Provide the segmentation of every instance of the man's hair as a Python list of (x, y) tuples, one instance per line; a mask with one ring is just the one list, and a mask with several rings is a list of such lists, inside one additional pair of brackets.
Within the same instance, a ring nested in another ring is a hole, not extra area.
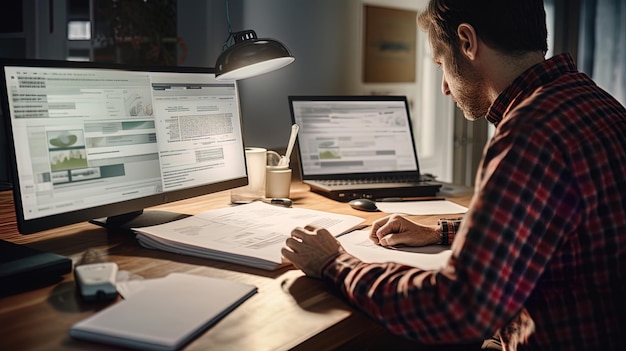
[(475, 29), (477, 36), (491, 48), (509, 55), (518, 55), (526, 52), (535, 51), (547, 52), (547, 34), (545, 10), (543, 0), (431, 0), (426, 10), (418, 15), (419, 26), (428, 33), (433, 45), (443, 44), (449, 47), (453, 54), (457, 57), (459, 48), (459, 40), (457, 32), (458, 26), (463, 23), (469, 24)]

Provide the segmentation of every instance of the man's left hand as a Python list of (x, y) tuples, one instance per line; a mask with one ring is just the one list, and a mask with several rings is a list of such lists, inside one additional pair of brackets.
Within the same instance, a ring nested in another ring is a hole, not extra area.
[(312, 226), (307, 226), (303, 228), (298, 227), (292, 230), (291, 235), (285, 242), (286, 246), (282, 248), (281, 252), (284, 257), (293, 263), (295, 267), (300, 269), (307, 275), (316, 278), (320, 278), (323, 267), (331, 260), (338, 256), (340, 253), (345, 252), (338, 240), (334, 237), (326, 229)]

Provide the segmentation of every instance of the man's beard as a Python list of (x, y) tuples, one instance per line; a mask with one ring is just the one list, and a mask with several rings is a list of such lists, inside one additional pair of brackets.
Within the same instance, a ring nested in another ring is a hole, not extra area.
[(488, 98), (487, 91), (484, 79), (480, 73), (472, 67), (470, 63), (460, 57), (456, 72), (457, 88), (457, 92), (451, 95), (456, 104), (463, 112), (466, 119), (472, 121), (485, 117), (492, 103)]

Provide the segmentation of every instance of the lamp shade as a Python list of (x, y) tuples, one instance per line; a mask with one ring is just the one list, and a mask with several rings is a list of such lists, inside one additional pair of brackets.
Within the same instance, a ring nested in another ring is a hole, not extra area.
[(254, 31), (249, 30), (247, 31), (235, 33), (235, 44), (230, 47), (221, 53), (216, 62), (216, 80), (238, 80), (269, 72), (278, 69), (287, 65), (294, 61), (295, 59), (287, 48), (281, 43), (272, 39), (258, 39)]

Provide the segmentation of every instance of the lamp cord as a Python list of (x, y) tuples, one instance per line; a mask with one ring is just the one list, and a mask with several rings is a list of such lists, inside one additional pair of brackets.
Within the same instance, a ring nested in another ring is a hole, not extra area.
[(232, 31), (232, 28), (229, 13), (229, 0), (225, 0), (226, 9), (226, 13), (228, 29), (228, 36), (222, 47), (223, 52), (227, 49), (228, 49), (229, 45), (234, 39), (234, 35)]

